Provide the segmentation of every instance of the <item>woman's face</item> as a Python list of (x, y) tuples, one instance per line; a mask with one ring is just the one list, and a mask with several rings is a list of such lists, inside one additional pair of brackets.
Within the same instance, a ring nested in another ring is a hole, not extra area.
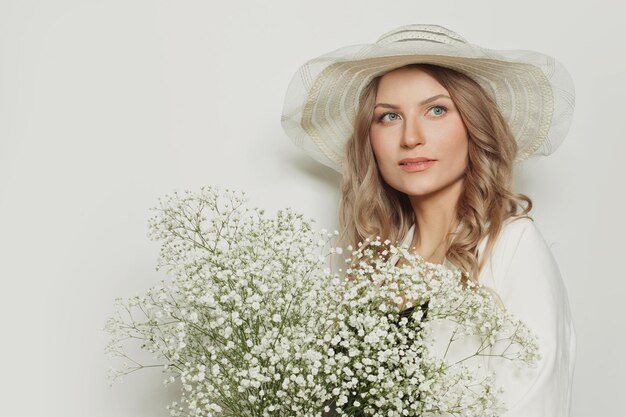
[[(370, 132), (371, 145), (382, 177), (393, 188), (410, 196), (428, 195), (449, 187), (462, 180), (468, 162), (468, 138), (466, 128), (447, 90), (429, 74), (417, 68), (401, 68), (386, 73), (379, 82)], [(434, 161), (418, 165), (401, 165), (402, 159), (424, 157)]]

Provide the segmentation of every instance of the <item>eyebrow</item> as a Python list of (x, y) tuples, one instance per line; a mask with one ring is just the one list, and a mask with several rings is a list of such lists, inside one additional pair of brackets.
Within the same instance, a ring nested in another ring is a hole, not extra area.
[[(451, 100), (452, 99), (448, 96), (444, 94), (439, 94), (424, 100), (417, 104), (421, 106), (427, 104), (440, 98), (447, 98)], [(399, 109), (399, 106), (391, 104), (385, 103), (377, 103), (374, 107), (374, 108), (379, 107), (385, 107), (395, 109)]]

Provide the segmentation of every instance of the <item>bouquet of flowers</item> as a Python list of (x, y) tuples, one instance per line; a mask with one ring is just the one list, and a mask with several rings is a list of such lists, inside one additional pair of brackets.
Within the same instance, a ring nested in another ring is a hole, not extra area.
[[(187, 191), (160, 198), (156, 215), (149, 220), (150, 239), (162, 241), (157, 269), (165, 267), (173, 282), (154, 286), (144, 295), (116, 301), (120, 308), (107, 320), (105, 328), (112, 336), (105, 352), (134, 362), (109, 371), (112, 380), (121, 382), (126, 374), (147, 367), (128, 357), (121, 343), (128, 339), (142, 340), (141, 348), (150, 352), (168, 375), (164, 382), (181, 381), (181, 399), (167, 406), (172, 416), (359, 416), (497, 416), (503, 409), (493, 375), (470, 360), (483, 356), (499, 356), (511, 360), (512, 366), (532, 366), (539, 357), (536, 339), (525, 325), (500, 307), (485, 289), (471, 281), (463, 286), (460, 271), (428, 262), (379, 238), (347, 248), (346, 273), (332, 273), (326, 262), (331, 256), (345, 253), (342, 247), (327, 246), (338, 232), (313, 231), (312, 221), (288, 208), (268, 219), (263, 209), (247, 208), (245, 194), (209, 186), (195, 193)], [(457, 343), (472, 348), (455, 356), (450, 354)], [(400, 256), (402, 267), (389, 262), (389, 255)]]

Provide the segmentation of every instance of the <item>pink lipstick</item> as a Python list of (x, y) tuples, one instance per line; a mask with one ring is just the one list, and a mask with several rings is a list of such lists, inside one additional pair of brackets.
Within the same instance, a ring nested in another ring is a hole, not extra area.
[(400, 161), (399, 164), (404, 171), (413, 172), (424, 171), (433, 165), (437, 161), (432, 159), (424, 157), (418, 157), (416, 158), (405, 158)]

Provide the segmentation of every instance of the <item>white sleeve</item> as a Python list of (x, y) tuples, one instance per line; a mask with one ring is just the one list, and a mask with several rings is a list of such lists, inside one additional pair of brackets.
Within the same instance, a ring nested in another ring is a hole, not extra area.
[(528, 219), (518, 219), (509, 225), (499, 252), (495, 254), (492, 281), (507, 310), (523, 322), (537, 335), (541, 358), (535, 368), (518, 368), (509, 360), (493, 356), (487, 360), (488, 368), (495, 371), (496, 384), (504, 389), (503, 399), (508, 411), (501, 417), (569, 417), (571, 392), (576, 350), (576, 340), (567, 293), (558, 266), (548, 245), (532, 220)]

